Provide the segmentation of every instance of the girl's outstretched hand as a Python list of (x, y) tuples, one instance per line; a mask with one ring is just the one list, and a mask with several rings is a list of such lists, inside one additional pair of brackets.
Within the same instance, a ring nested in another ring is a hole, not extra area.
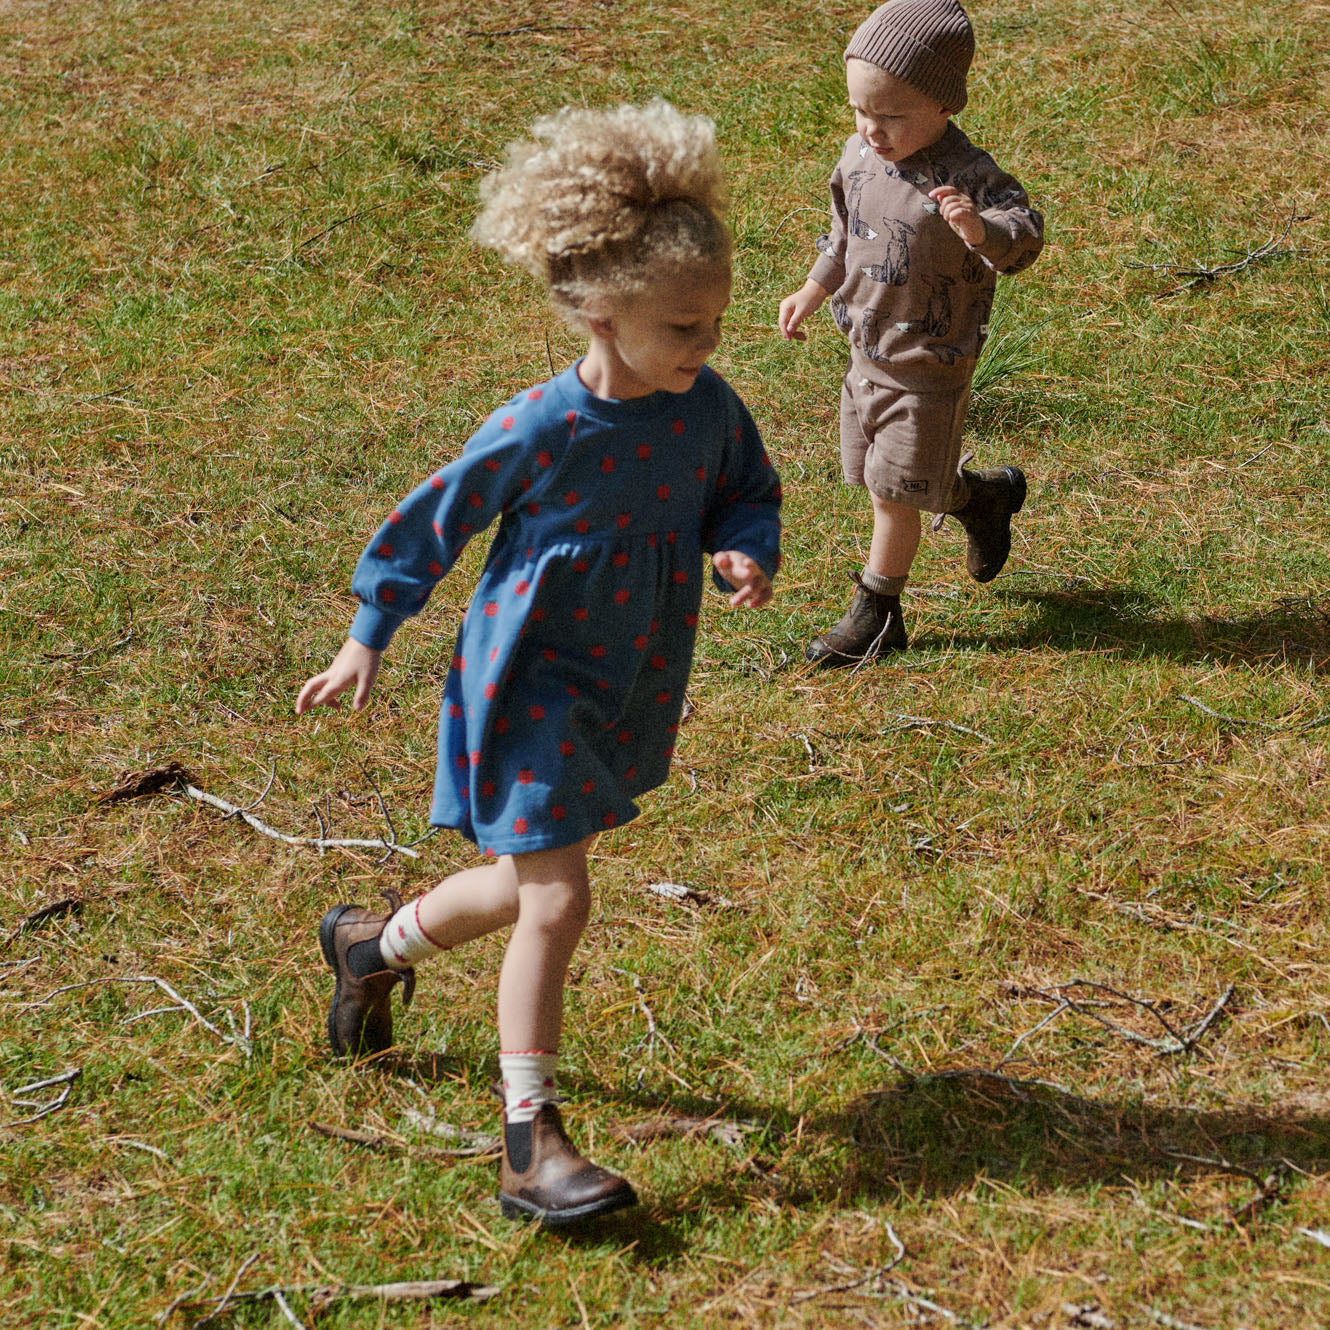
[(746, 606), (754, 609), (763, 607), (772, 598), (772, 585), (759, 564), (749, 556), (739, 551), (720, 551), (713, 556), (713, 565), (719, 575), (736, 588), (728, 601), (732, 607)]
[(382, 652), (368, 647), (349, 637), (329, 667), (324, 671), (306, 681), (298, 695), (295, 708), (297, 714), (302, 714), (319, 703), (337, 707), (340, 695), (354, 685), (353, 708), (357, 711), (363, 710), (376, 678), (382, 657)]

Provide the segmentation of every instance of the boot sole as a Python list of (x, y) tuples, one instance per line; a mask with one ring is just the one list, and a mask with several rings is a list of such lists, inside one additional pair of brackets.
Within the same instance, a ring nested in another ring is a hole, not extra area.
[(625, 1190), (583, 1205), (560, 1210), (544, 1210), (533, 1203), (501, 1192), (498, 1197), (502, 1215), (508, 1219), (534, 1219), (546, 1227), (553, 1228), (568, 1226), (636, 1205), (638, 1201), (636, 1194), (630, 1188)]
[(327, 911), (320, 922), (319, 933), (320, 947), (326, 963), (333, 971), (336, 978), (336, 983), (326, 1022), (326, 1027), (330, 1046), (337, 1056), (344, 1056), (347, 1050), (339, 1045), (335, 1029), (335, 1015), (340, 999), (340, 975), (337, 964), (334, 938), (336, 925), (343, 913), (351, 907), (347, 905), (340, 905)]

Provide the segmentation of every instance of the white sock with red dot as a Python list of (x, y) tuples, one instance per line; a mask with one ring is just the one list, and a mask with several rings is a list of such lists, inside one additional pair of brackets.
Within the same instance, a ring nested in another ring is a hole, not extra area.
[(419, 898), (399, 909), (388, 921), (378, 938), (379, 950), (384, 964), (393, 969), (406, 970), (448, 948), (434, 940), (426, 933), (419, 920)]
[(499, 1053), (500, 1076), (504, 1095), (506, 1120), (509, 1125), (531, 1121), (544, 1103), (556, 1101), (555, 1080), (558, 1053), (537, 1051)]

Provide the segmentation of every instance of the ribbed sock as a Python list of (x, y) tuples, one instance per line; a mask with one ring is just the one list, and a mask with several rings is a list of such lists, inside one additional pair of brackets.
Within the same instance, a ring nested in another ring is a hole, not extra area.
[(510, 1124), (532, 1121), (542, 1104), (556, 1100), (555, 1081), (558, 1053), (537, 1050), (522, 1052), (501, 1052), (499, 1056), (500, 1077), (503, 1089), (506, 1121)]
[(899, 597), (908, 581), (907, 577), (885, 577), (865, 568), (860, 575), (860, 581), (867, 590), (879, 595)]
[(419, 918), (420, 897), (397, 911), (388, 921), (377, 941), (381, 963), (393, 969), (406, 970), (448, 948), (429, 937), (421, 925)]

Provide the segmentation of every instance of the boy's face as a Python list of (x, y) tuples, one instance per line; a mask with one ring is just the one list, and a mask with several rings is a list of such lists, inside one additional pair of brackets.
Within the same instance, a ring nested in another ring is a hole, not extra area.
[(845, 62), (849, 104), (854, 113), (858, 133), (881, 160), (898, 162), (936, 143), (946, 129), (950, 111), (894, 75), (862, 60), (851, 58)]

